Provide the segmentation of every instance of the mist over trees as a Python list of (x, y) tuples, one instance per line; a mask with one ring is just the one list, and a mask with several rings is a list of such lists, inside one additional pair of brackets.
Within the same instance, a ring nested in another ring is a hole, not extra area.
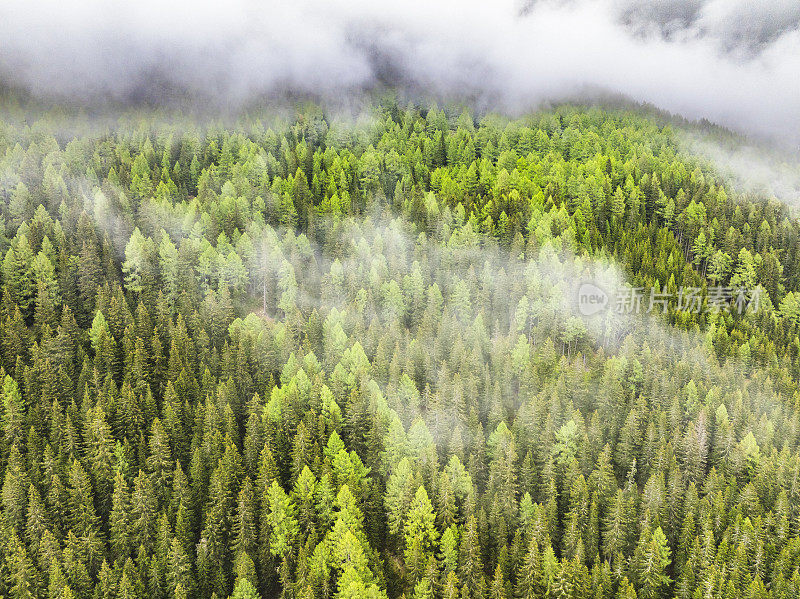
[[(57, 113), (0, 121), (0, 337), (2, 509), (0, 513), (0, 593), (13, 599), (354, 598), (460, 599), (735, 597), (779, 599), (800, 596), (800, 270), (800, 224), (782, 203), (737, 195), (700, 160), (682, 153), (674, 130), (633, 112), (566, 107), (513, 119), (430, 105), (401, 105), (389, 98), (371, 107), (369, 117), (353, 123), (306, 104), (290, 119), (255, 117), (224, 126), (172, 125), (132, 112), (107, 131), (63, 135)], [(583, 276), (675, 292), (684, 287), (729, 286), (763, 290), (759, 311), (677, 311), (588, 323), (570, 313), (571, 284)]]
[(333, 101), (345, 96), (357, 100), (364, 91), (387, 87), (459, 101), (469, 98), (492, 110), (526, 111), (542, 102), (565, 102), (577, 96), (615, 94), (696, 119), (706, 118), (733, 129), (778, 141), (796, 150), (800, 141), (800, 85), (796, 76), (800, 68), (800, 5), (794, 0), (497, 0), (407, 0), (403, 3), (367, 0), (299, 0), (268, 6), (261, 0), (229, 0), (224, 4), (211, 2), (142, 0), (131, 2), (99, 0), (5, 0), (0, 6), (0, 83), (12, 85), (35, 97), (92, 106), (110, 99), (124, 103), (163, 106), (195, 97), (200, 107), (218, 111), (245, 106), (262, 98), (312, 94)]

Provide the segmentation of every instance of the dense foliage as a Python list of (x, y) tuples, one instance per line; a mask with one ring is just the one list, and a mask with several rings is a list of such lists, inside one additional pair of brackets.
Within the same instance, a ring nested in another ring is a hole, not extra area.
[[(2, 388), (0, 585), (6, 597), (88, 598), (287, 597), (301, 599), (405, 597), (441, 599), (731, 597), (800, 597), (800, 225), (779, 202), (737, 196), (702, 163), (682, 153), (671, 126), (632, 113), (568, 107), (515, 120), (385, 102), (356, 122), (307, 106), (293, 119), (205, 128), (126, 118), (107, 131), (65, 132), (58, 114), (0, 122), (0, 211), (3, 217), (0, 349)], [(571, 286), (579, 276), (612, 279), (621, 275), (634, 285), (663, 288), (722, 285), (765, 289), (759, 312), (669, 313), (588, 323), (573, 314)]]

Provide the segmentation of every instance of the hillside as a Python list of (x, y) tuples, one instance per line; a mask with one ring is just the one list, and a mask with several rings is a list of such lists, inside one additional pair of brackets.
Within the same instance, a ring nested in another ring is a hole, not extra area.
[[(0, 124), (0, 336), (2, 509), (0, 513), (0, 595), (15, 598), (392, 598), (439, 599), (732, 597), (785, 599), (800, 597), (800, 222), (780, 201), (736, 192), (704, 159), (687, 153), (678, 126), (640, 111), (563, 106), (513, 119), (446, 106), (402, 104), (388, 97), (355, 118), (309, 103), (281, 116), (260, 114), (213, 126), (136, 111), (82, 129), (78, 117), (11, 110)], [(577, 288), (587, 281), (612, 296), (605, 312), (583, 316)], [(642, 290), (643, 309), (623, 309), (612, 300), (632, 288)], [(696, 311), (678, 303), (690, 288), (699, 299)], [(670, 300), (652, 310), (651, 289)]]

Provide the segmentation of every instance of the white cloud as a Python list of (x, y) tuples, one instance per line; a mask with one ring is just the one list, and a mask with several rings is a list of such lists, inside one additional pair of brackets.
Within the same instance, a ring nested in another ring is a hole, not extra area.
[(772, 0), (756, 4), (742, 0), (643, 0), (537, 0), (524, 9), (516, 0), (409, 0), (402, 2), (355, 0), (300, 0), (291, 3), (236, 0), (227, 3), (81, 0), (72, 2), (7, 0), (0, 7), (0, 73), (37, 94), (68, 95), (82, 101), (100, 98), (158, 100), (188, 92), (226, 103), (247, 100), (260, 93), (295, 91), (332, 96), (360, 91), (381, 82), (458, 97), (481, 97), (504, 108), (524, 108), (547, 99), (557, 99), (591, 87), (621, 93), (691, 118), (707, 118), (727, 126), (796, 142), (800, 137), (800, 6), (792, 0)]

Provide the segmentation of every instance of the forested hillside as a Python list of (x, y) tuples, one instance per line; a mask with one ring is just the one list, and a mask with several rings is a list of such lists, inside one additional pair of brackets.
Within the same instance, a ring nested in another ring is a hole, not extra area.
[[(482, 599), (543, 598), (794, 598), (800, 596), (800, 222), (778, 201), (738, 195), (702, 161), (685, 154), (671, 125), (641, 113), (569, 106), (516, 119), (384, 100), (357, 120), (306, 105), (290, 119), (254, 117), (210, 128), (134, 113), (84, 132), (64, 126), (64, 115), (9, 112), (0, 124), (1, 274), (0, 315), (2, 509), (0, 513), (0, 593), (13, 599), (348, 598)], [(584, 278), (676, 292), (682, 287), (763, 289), (759, 310), (683, 311), (586, 320), (575, 314), (574, 282)]]

